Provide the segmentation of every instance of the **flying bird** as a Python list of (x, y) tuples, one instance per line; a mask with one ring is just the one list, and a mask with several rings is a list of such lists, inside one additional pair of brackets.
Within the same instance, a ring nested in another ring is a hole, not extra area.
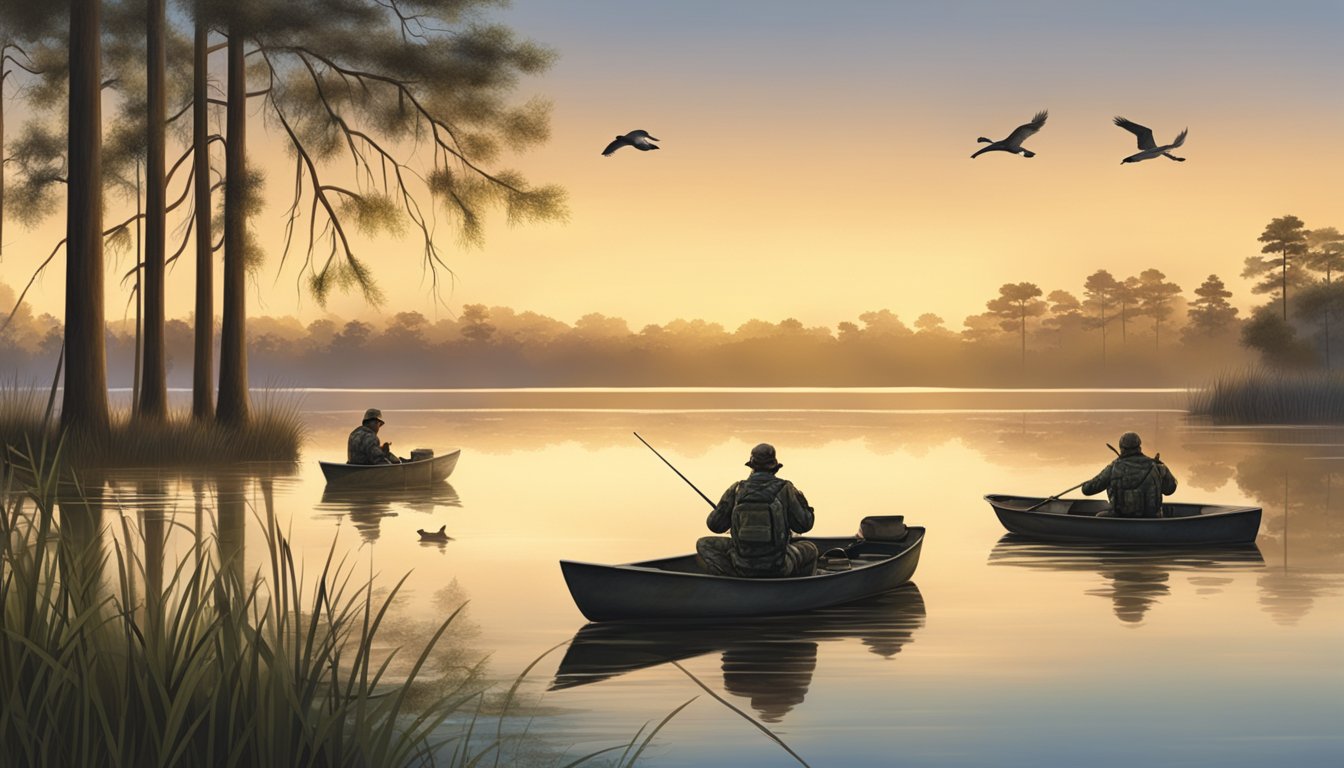
[(659, 140), (644, 130), (634, 130), (622, 136), (618, 135), (602, 152), (602, 156), (609, 156), (623, 146), (631, 146), (642, 151), (656, 150), (661, 148), (652, 142)]
[(1186, 158), (1174, 156), (1168, 151), (1182, 146), (1189, 129), (1182, 130), (1173, 143), (1167, 145), (1159, 146), (1155, 143), (1152, 130), (1117, 115), (1114, 119), (1115, 124), (1134, 134), (1137, 138), (1138, 146), (1141, 151), (1123, 159), (1121, 164), (1141, 161), (1163, 156), (1175, 161), (1184, 162)]
[(978, 138), (978, 142), (990, 144), (971, 155), (972, 159), (987, 152), (994, 151), (1003, 151), (1021, 155), (1027, 158), (1035, 157), (1035, 153), (1025, 149), (1021, 146), (1022, 142), (1036, 133), (1043, 127), (1048, 116), (1048, 111), (1042, 110), (1037, 113), (1031, 122), (1018, 127), (1005, 139), (996, 142), (984, 137)]

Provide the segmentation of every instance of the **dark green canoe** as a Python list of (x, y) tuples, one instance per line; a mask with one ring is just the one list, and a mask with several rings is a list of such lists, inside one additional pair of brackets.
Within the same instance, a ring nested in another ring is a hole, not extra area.
[(899, 541), (861, 541), (853, 537), (837, 538), (804, 537), (822, 551), (848, 547), (853, 568), (842, 571), (823, 571), (813, 576), (789, 578), (743, 578), (708, 575), (700, 571), (694, 554), (615, 566), (560, 560), (562, 572), (577, 606), (590, 621), (651, 621), (737, 618), (798, 613), (855, 601), (891, 590), (908, 582), (917, 568), (925, 529), (911, 526)]
[(1143, 518), (1096, 517), (1099, 512), (1110, 508), (1106, 500), (1058, 499), (1047, 501), (1035, 510), (1028, 509), (1045, 498), (992, 494), (985, 497), (1008, 532), (1047, 541), (1164, 545), (1238, 544), (1254, 542), (1261, 522), (1262, 509), (1258, 507), (1194, 504), (1163, 504), (1163, 518)]
[(397, 489), (429, 486), (443, 481), (449, 477), (454, 469), (460, 455), (460, 449), (455, 449), (447, 453), (424, 460), (397, 464), (359, 465), (318, 461), (329, 487), (345, 489)]

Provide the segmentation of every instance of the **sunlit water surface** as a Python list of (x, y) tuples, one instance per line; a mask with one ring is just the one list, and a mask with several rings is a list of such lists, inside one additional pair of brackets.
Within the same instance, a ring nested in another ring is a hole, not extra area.
[[(1344, 499), (1344, 430), (1215, 428), (1186, 420), (1181, 393), (864, 391), (851, 393), (642, 392), (309, 392), (303, 402), (311, 438), (298, 468), (236, 467), (196, 473), (111, 472), (103, 524), (122, 518), (165, 531), (170, 558), (200, 529), (242, 554), (249, 572), (265, 565), (262, 519), (270, 508), (311, 572), (332, 546), (386, 586), (409, 570), (402, 615), (429, 624), (466, 599), (465, 659), (488, 654), (488, 675), (505, 683), (549, 648), (523, 684), (531, 731), (574, 756), (622, 742), (692, 697), (700, 696), (665, 727), (642, 760), (650, 766), (788, 765), (792, 759), (751, 724), (702, 691), (690, 675), (773, 731), (813, 766), (844, 765), (1341, 765), (1344, 755)], [(870, 602), (810, 615), (712, 628), (645, 628), (587, 624), (569, 597), (556, 560), (625, 562), (691, 551), (709, 507), (631, 435), (637, 430), (712, 498), (747, 471), (741, 464), (757, 441), (775, 443), (784, 471), (817, 508), (816, 534), (848, 535), (863, 515), (898, 513), (929, 530), (914, 586)], [(1263, 505), (1264, 520), (1256, 548), (1134, 551), (1031, 544), (1009, 540), (981, 495), (993, 492), (1049, 495), (1093, 475), (1111, 456), (1105, 445), (1130, 428), (1142, 433), (1148, 453), (1159, 451), (1181, 483), (1173, 500)], [(316, 460), (343, 458), (345, 437), (365, 407), (383, 408), (394, 450), (463, 448), (450, 483), (432, 491), (375, 495), (327, 493)], [(452, 537), (446, 544), (421, 544), (415, 530), (444, 526)]]

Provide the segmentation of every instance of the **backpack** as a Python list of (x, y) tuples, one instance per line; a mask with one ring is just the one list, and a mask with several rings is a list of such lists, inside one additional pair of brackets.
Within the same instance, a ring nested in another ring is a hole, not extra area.
[(731, 515), (731, 537), (740, 556), (748, 558), (775, 556), (783, 552), (787, 544), (790, 532), (787, 520), (787, 511), (780, 493), (786, 481), (775, 479), (766, 484), (754, 485), (743, 482), (738, 485)]
[(1113, 508), (1118, 515), (1135, 517), (1158, 516), (1160, 508), (1160, 497), (1150, 492), (1148, 481), (1158, 463), (1150, 458), (1147, 470), (1134, 485), (1126, 486), (1123, 481), (1125, 473), (1113, 470), (1111, 486), (1109, 492)]

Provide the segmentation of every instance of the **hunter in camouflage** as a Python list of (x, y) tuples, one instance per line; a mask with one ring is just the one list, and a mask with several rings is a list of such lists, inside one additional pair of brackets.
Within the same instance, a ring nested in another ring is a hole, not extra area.
[(748, 478), (729, 487), (707, 519), (707, 526), (715, 533), (730, 532), (730, 537), (714, 536), (700, 538), (697, 543), (697, 552), (708, 574), (758, 578), (804, 576), (813, 575), (818, 557), (818, 549), (811, 541), (790, 542), (790, 533), (805, 533), (814, 525), (814, 513), (803, 494), (789, 482), (775, 476), (782, 465), (777, 461), (774, 447), (763, 443), (754, 448), (746, 465), (753, 470)]
[(400, 459), (390, 452), (390, 443), (379, 442), (378, 431), (385, 422), (381, 419), (381, 410), (374, 408), (365, 411), (362, 424), (349, 434), (347, 449), (347, 463), (365, 465), (401, 463)]
[(1081, 491), (1086, 495), (1093, 495), (1105, 490), (1111, 503), (1111, 510), (1101, 512), (1098, 516), (1133, 517), (1161, 517), (1162, 496), (1174, 493), (1178, 483), (1165, 464), (1142, 453), (1140, 436), (1133, 432), (1127, 432), (1119, 438), (1120, 456), (1092, 479), (1081, 485)]

